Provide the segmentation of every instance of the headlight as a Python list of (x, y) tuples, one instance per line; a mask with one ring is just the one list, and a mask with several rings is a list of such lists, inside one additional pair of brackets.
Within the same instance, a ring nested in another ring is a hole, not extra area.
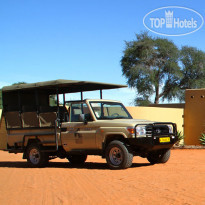
[(169, 130), (169, 133), (173, 133), (173, 126), (171, 125), (167, 125)]
[(136, 129), (136, 135), (139, 136), (146, 136), (146, 130), (145, 126), (137, 126)]

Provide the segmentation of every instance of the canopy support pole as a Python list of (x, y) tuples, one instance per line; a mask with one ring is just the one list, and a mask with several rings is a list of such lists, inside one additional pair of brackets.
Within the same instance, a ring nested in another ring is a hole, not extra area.
[(100, 91), (100, 99), (102, 99), (102, 88)]
[(63, 115), (64, 123), (66, 121), (66, 117), (65, 108), (66, 110), (65, 105), (65, 93), (63, 93), (63, 108), (64, 110)]
[(35, 89), (35, 94), (36, 108), (37, 114), (39, 114), (39, 100), (38, 91), (39, 90)]
[(57, 99), (57, 118), (60, 119), (60, 115), (59, 102), (59, 91), (57, 87), (56, 91)]
[(81, 90), (81, 101), (83, 101), (83, 92)]

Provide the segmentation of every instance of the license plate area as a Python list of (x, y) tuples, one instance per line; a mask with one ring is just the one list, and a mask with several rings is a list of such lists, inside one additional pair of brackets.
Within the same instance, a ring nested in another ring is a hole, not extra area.
[(170, 138), (171, 137), (160, 137), (159, 140), (160, 143), (169, 143), (171, 141)]

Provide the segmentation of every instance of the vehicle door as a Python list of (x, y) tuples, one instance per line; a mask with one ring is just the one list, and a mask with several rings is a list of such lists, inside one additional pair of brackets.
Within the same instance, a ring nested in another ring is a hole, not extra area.
[[(76, 103), (71, 103), (67, 106), (69, 106), (69, 122), (62, 123), (61, 134), (62, 143), (63, 147), (66, 151), (76, 150), (85, 149), (89, 150), (90, 149), (96, 149), (96, 132), (97, 128), (91, 116), (90, 111), (86, 103), (80, 102), (74, 102)], [(81, 121), (80, 123), (80, 114), (84, 114), (84, 115), (87, 120), (86, 124), (85, 123)]]

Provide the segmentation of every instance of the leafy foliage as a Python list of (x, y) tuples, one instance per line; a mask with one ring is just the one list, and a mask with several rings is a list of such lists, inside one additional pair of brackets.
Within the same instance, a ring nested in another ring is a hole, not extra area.
[(146, 105), (151, 103), (150, 96), (155, 95), (154, 103), (158, 105), (160, 98), (162, 101), (166, 100), (170, 101), (174, 99), (184, 100), (184, 91), (188, 88), (200, 88), (205, 86), (204, 78), (205, 76), (205, 53), (192, 47), (184, 46), (180, 51), (172, 41), (162, 38), (154, 38), (148, 35), (149, 34), (145, 32), (135, 36), (137, 40), (125, 42), (126, 46), (121, 62), (123, 75), (127, 78), (127, 82), (130, 87), (136, 88), (138, 95), (136, 98), (136, 105)]
[(183, 140), (184, 140), (184, 136), (185, 137), (181, 131), (177, 131), (178, 142), (177, 140), (176, 145), (179, 145), (182, 139)]
[(204, 145), (205, 145), (205, 133), (201, 133), (201, 135), (199, 139), (201, 144)]
[[(178, 86), (181, 90), (190, 89), (202, 88), (205, 87), (205, 80), (204, 82), (205, 74), (205, 54), (204, 52), (197, 49), (197, 48), (185, 46), (183, 47), (182, 47), (180, 55), (180, 61), (182, 65), (181, 67), (181, 71), (183, 75), (183, 76)], [(181, 93), (179, 93), (179, 98), (183, 100), (184, 98), (184, 91), (181, 95)]]
[(26, 84), (26, 82), (22, 81), (20, 82), (14, 83), (11, 85), (15, 85)]

